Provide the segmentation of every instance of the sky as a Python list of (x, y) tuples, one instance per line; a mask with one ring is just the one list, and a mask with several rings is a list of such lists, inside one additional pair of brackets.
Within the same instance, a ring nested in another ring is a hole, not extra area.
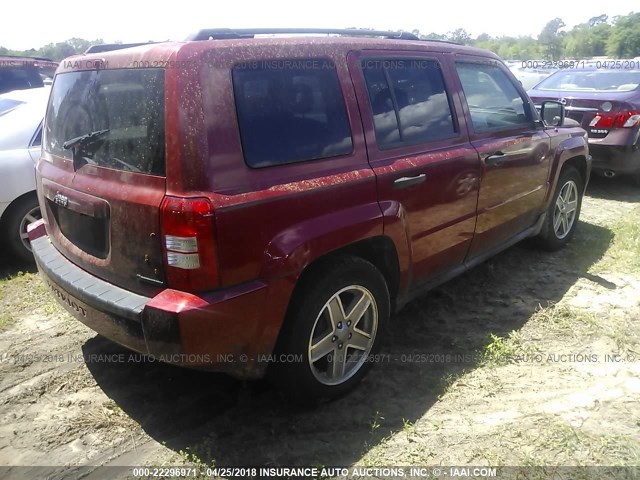
[(282, 27), (371, 28), (387, 30), (419, 30), (424, 34), (432, 32), (443, 34), (462, 27), (474, 37), (482, 33), (497, 36), (537, 35), (548, 21), (559, 16), (569, 28), (605, 13), (612, 17), (640, 10), (639, 0), (618, 0), (607, 2), (596, 2), (592, 0), (562, 0), (553, 2), (478, 0), (437, 1), (421, 0), (384, 1), (332, 0), (227, 0), (218, 1), (180, 0), (171, 2), (138, 0), (108, 0), (101, 2), (70, 0), (54, 0), (35, 6), (33, 2), (21, 1), (3, 5), (3, 18), (0, 22), (0, 46), (17, 50), (35, 48), (77, 37), (89, 40), (101, 38), (108, 42), (120, 41), (124, 43), (147, 41), (182, 40), (190, 33), (202, 28), (227, 27)]

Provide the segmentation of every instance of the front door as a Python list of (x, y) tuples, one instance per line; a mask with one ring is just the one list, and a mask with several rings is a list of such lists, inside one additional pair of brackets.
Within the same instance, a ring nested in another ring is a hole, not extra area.
[(469, 258), (482, 254), (501, 244), (534, 224), (539, 217), (549, 185), (548, 176), (550, 161), (550, 139), (539, 121), (533, 105), (503, 65), (497, 62), (470, 56), (459, 56), (455, 63), (461, 85), (462, 95), (472, 144), (480, 156), (482, 169), (478, 205), (478, 220), (475, 234), (469, 254)]

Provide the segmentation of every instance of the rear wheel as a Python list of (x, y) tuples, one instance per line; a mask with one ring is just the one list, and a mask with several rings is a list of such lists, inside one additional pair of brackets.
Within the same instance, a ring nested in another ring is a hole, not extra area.
[(291, 399), (297, 403), (312, 404), (341, 396), (353, 388), (363, 377), (371, 365), (370, 355), (376, 353), (379, 347), (381, 332), (390, 314), (390, 303), (388, 289), (383, 276), (372, 264), (360, 258), (346, 257), (328, 263), (306, 278), (292, 301), (278, 345), (278, 358), (287, 358), (288, 362), (277, 362), (271, 366), (270, 375), (273, 382)]
[(22, 261), (30, 263), (34, 263), (30, 242), (27, 233), (27, 226), (31, 223), (41, 218), (41, 214), (36, 195), (34, 194), (25, 197), (9, 207), (11, 209), (7, 212), (6, 231), (8, 246), (12, 253)]
[(571, 240), (574, 234), (580, 214), (583, 192), (583, 180), (576, 168), (567, 165), (561, 172), (552, 201), (548, 209), (544, 224), (538, 238), (541, 245), (548, 250), (558, 250)]

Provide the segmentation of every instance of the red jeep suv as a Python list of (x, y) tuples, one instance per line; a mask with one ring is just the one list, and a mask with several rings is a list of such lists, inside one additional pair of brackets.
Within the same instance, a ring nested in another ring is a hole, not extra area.
[(549, 249), (559, 248), (573, 236), (590, 170), (586, 133), (579, 127), (563, 126), (564, 109), (558, 102), (544, 102), (540, 114), (500, 58), (489, 52), (445, 42), (420, 41), (410, 35), (371, 31), (295, 30), (288, 33), (326, 33), (332, 36), (258, 36), (284, 30), (204, 30), (182, 43), (160, 43), (76, 56), (63, 61), (55, 77), (45, 122), (42, 157), (36, 169), (42, 220), (30, 226), (31, 243), (40, 272), (53, 294), (75, 317), (99, 333), (131, 349), (174, 364), (223, 371), (246, 379), (268, 375), (290, 396), (303, 402), (335, 397), (353, 388), (372, 364), (389, 316), (416, 296), (523, 239), (534, 236)]

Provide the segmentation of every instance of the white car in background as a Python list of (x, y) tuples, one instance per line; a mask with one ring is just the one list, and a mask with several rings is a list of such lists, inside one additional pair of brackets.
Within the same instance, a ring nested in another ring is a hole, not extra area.
[(36, 194), (35, 165), (40, 155), (43, 121), (50, 90), (49, 86), (21, 90), (16, 90), (0, 95), (0, 234), (4, 243), (18, 259), (29, 262), (33, 261), (30, 245), (26, 229), (28, 224), (41, 217)]
[(529, 90), (553, 73), (557, 69), (539, 69), (522, 67), (522, 62), (517, 62), (519, 63), (508, 66), (514, 75), (521, 83), (525, 90)]

